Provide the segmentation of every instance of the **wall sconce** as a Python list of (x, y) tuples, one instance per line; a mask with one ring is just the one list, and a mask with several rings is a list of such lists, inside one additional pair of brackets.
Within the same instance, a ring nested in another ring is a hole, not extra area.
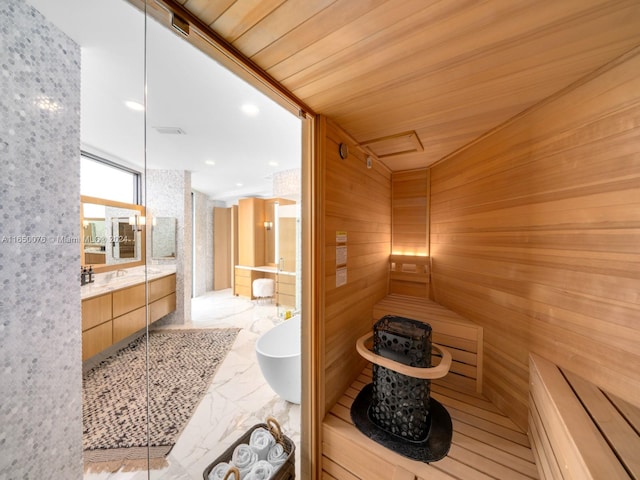
[(145, 216), (141, 215), (134, 215), (129, 217), (129, 225), (133, 226), (135, 231), (141, 231), (141, 227), (145, 225), (146, 224), (146, 220)]
[(271, 230), (273, 226), (273, 222), (269, 221), (265, 221), (264, 223), (264, 227), (267, 231)]
[(89, 221), (87, 220), (83, 220), (83, 227), (86, 228), (89, 226)]

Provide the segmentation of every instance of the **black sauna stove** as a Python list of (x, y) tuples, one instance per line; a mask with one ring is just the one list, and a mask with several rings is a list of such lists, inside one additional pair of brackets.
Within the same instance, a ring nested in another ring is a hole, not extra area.
[[(357, 428), (364, 434), (378, 443), (403, 456), (427, 463), (442, 459), (449, 452), (452, 436), (452, 423), (448, 412), (442, 405), (430, 396), (430, 379), (441, 378), (448, 373), (451, 362), (451, 354), (445, 349), (431, 343), (432, 328), (429, 324), (404, 317), (387, 315), (376, 322), (372, 332), (360, 338), (357, 343), (358, 352), (365, 358), (373, 363), (372, 383), (365, 386), (354, 400), (351, 409), (351, 418)], [(439, 365), (432, 367), (431, 362), (432, 347), (443, 355)], [(366, 343), (370, 341), (373, 336), (373, 351), (366, 347)]]

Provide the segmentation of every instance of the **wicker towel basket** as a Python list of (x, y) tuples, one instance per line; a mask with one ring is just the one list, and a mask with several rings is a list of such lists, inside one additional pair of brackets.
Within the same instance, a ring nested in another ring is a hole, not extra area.
[[(266, 429), (273, 435), (277, 442), (281, 444), (288, 455), (286, 461), (279, 467), (274, 472), (269, 480), (295, 480), (295, 444), (288, 437), (284, 435), (278, 422), (272, 417), (268, 417), (265, 423), (257, 424), (252, 427), (235, 442), (222, 454), (204, 470), (203, 475), (204, 480), (208, 480), (208, 476), (216, 465), (221, 462), (231, 462), (234, 449), (239, 445), (244, 443), (248, 444), (253, 431), (261, 427)], [(239, 480), (239, 474), (236, 468), (232, 467), (224, 478), (230, 480)]]

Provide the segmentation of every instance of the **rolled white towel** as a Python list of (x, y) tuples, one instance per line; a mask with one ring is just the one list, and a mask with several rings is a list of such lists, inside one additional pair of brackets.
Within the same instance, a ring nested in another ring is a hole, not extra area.
[(272, 446), (276, 444), (276, 441), (272, 434), (264, 428), (260, 427), (254, 430), (251, 434), (249, 444), (254, 450), (258, 455), (259, 460), (266, 460), (269, 450)]
[(249, 473), (246, 477), (243, 477), (243, 480), (266, 480), (270, 479), (275, 470), (271, 464), (265, 460), (260, 460), (254, 465)]
[(253, 449), (253, 448), (246, 444), (240, 444), (233, 450), (231, 465), (235, 466), (239, 470), (241, 479), (244, 479), (249, 473), (254, 465), (259, 461), (257, 453)]
[(267, 455), (267, 461), (274, 466), (275, 470), (276, 469), (281, 466), (287, 459), (288, 455), (283, 446), (284, 445), (278, 444), (278, 443), (271, 447)]
[(208, 476), (208, 480), (222, 480), (231, 466), (225, 462), (221, 462), (214, 466), (214, 467)]

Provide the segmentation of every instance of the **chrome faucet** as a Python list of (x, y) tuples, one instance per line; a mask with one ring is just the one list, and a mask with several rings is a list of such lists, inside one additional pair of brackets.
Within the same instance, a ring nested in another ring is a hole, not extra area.
[(127, 273), (127, 271), (122, 269), (118, 269), (116, 273), (116, 277), (120, 277), (126, 275)]

